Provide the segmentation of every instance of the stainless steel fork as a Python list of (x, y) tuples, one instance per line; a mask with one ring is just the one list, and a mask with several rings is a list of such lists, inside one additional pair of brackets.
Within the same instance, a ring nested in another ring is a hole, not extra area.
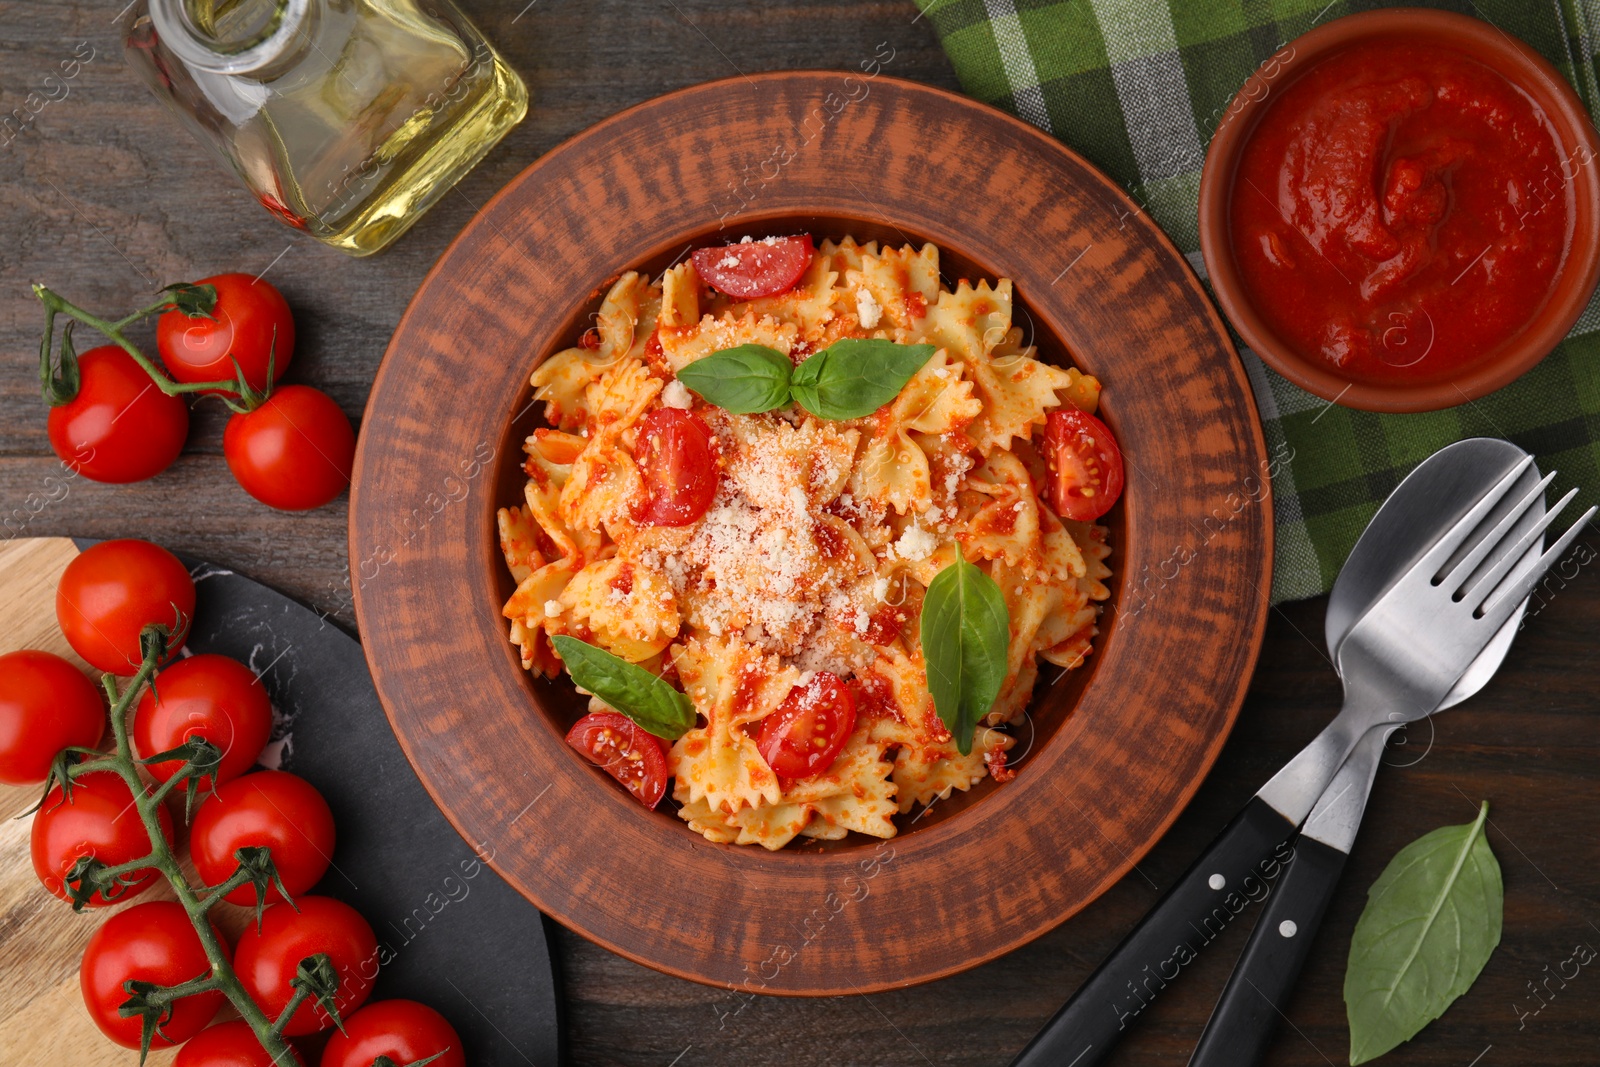
[(1430, 714), (1598, 510), (1592, 507), (1530, 567), (1523, 558), (1577, 491), (1570, 492), (1507, 548), (1503, 547), (1522, 518), (1541, 497), (1550, 477), (1543, 479), (1483, 535), (1474, 535), (1532, 462), (1531, 457), (1508, 472), (1358, 619), (1337, 653), (1345, 688), (1345, 707), (1320, 735), (1267, 783), (1013, 1063), (1013, 1067), (1090, 1067), (1101, 1062), (1142, 1010), (1244, 907), (1282, 849), (1367, 730), (1418, 720)]
[(1522, 516), (1539, 500), (1555, 472), (1546, 475), (1488, 532), (1474, 542), (1473, 534), (1533, 461), (1530, 457), (1512, 469), (1359, 619), (1337, 651), (1345, 694), (1344, 708), (1322, 733), (1263, 787), (1258, 796), (1295, 824), (1301, 822), (1362, 735), (1377, 725), (1413, 722), (1430, 715), (1473, 660), (1599, 509), (1592, 507), (1530, 566), (1519, 567), (1525, 554), (1578, 492), (1573, 488), (1507, 550), (1502, 546)]

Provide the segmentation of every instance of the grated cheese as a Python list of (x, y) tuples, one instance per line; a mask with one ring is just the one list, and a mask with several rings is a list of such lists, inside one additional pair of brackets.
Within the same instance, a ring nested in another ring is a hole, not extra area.
[(662, 403), (667, 407), (688, 410), (692, 404), (692, 397), (689, 390), (681, 381), (674, 379), (666, 384), (662, 391), (661, 396)]
[(937, 539), (934, 533), (914, 525), (907, 528), (893, 547), (900, 557), (910, 562), (918, 562), (925, 559), (933, 553), (937, 547)]
[(866, 329), (875, 329), (881, 320), (882, 309), (871, 292), (866, 289), (857, 289), (856, 294), (856, 304), (858, 316), (862, 327)]

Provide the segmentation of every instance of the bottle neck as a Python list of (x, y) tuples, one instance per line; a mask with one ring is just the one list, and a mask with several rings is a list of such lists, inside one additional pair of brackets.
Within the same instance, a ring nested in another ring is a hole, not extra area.
[(222, 74), (242, 74), (261, 70), (291, 53), (308, 31), (308, 13), (313, 0), (149, 0), (149, 13), (160, 39), (184, 62), (196, 68)]

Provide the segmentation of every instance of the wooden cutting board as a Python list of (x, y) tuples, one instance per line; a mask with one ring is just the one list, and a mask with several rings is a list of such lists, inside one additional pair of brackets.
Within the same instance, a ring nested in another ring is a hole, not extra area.
[[(339, 837), (329, 874), (315, 891), (344, 899), (363, 913), (389, 952), (373, 998), (408, 997), (432, 1004), (456, 1025), (472, 1065), (558, 1067), (562, 1054), (558, 985), (542, 915), (488, 869), (438, 812), (406, 762), (376, 699), (358, 642), (309, 609), (230, 571), (186, 559), (197, 581), (197, 606), (188, 649), (233, 655), (261, 674), (290, 738), (282, 764), (321, 789), (334, 814)], [(0, 1066), (67, 1063), (82, 1067), (128, 1067), (138, 1055), (106, 1040), (90, 1021), (79, 993), (78, 969), (83, 947), (112, 908), (76, 913), (40, 886), (28, 855), (31, 818), (15, 818), (38, 801), (37, 788), (0, 788), (0, 924)], [(70, 648), (56, 625), (53, 596), (61, 573), (81, 547), (71, 539), (15, 539), (0, 545), (0, 654), (25, 647), (53, 652), (94, 673)], [(243, 929), (251, 912), (224, 904), (214, 914), (230, 939)], [(172, 896), (162, 882), (128, 904)], [(149, 1064), (171, 1064), (176, 1050), (152, 1052)]]

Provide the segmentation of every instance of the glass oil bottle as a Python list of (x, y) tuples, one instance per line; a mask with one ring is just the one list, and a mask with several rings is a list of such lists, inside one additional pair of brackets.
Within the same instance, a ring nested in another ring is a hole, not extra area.
[(333, 247), (358, 257), (377, 252), (400, 236), (525, 116), (528, 100), (525, 84), (450, 0), (138, 0), (125, 21), (125, 51), (131, 65), (201, 141), (215, 150), (270, 213)]

